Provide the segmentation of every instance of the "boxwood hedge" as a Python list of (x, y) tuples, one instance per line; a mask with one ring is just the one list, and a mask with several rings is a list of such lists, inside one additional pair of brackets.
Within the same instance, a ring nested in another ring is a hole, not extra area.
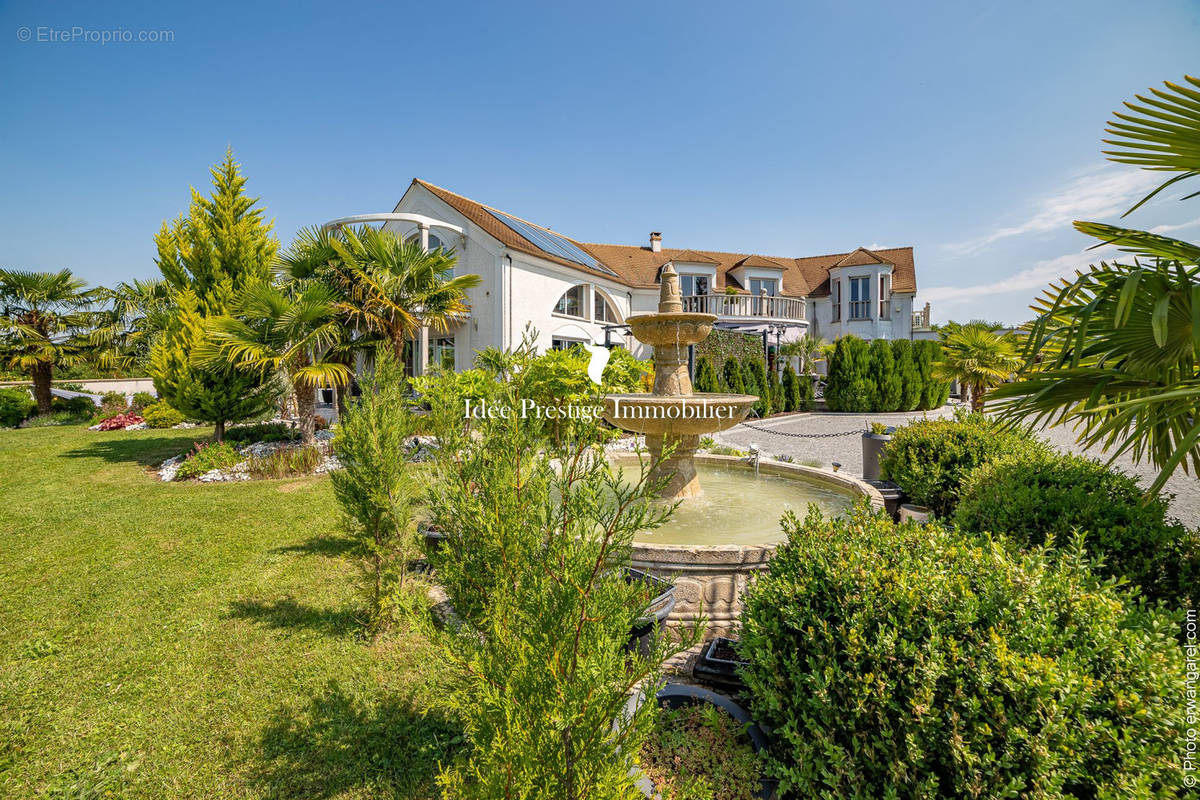
[(985, 537), (971, 539), (938, 525), (900, 525), (861, 506), (845, 520), (828, 520), (813, 511), (803, 524), (790, 514), (783, 521), (789, 536), (746, 595), (740, 653), (751, 662), (744, 672), (755, 717), (773, 730), (775, 742), (767, 764), (787, 796), (853, 798), (1101, 798), (1176, 797), (1182, 792), (1181, 747), (1185, 739), (1185, 660), (1176, 638), (1176, 620), (1158, 608), (1131, 604), (1123, 593), (1093, 577), (1079, 548), (1052, 558), (1037, 547), (1018, 555)]

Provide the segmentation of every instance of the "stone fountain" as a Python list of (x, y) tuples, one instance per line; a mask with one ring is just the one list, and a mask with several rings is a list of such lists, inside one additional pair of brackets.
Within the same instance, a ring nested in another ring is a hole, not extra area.
[(684, 312), (678, 275), (669, 263), (662, 271), (658, 313), (630, 316), (626, 321), (636, 339), (654, 348), (654, 386), (652, 394), (615, 394), (604, 397), (604, 418), (611, 424), (627, 431), (644, 434), (652, 465), (652, 477), (666, 480), (660, 496), (669, 500), (697, 496), (701, 490), (695, 467), (695, 454), (701, 435), (728, 429), (745, 419), (758, 398), (750, 394), (694, 393), (688, 367), (688, 347), (704, 340), (711, 332), (716, 315)]
[[(655, 380), (653, 394), (614, 394), (604, 397), (604, 418), (616, 427), (645, 435), (653, 473), (664, 480), (663, 499), (682, 501), (668, 525), (634, 538), (632, 567), (676, 582), (676, 603), (666, 623), (671, 626), (689, 626), (702, 616), (707, 620), (707, 636), (728, 635), (736, 631), (743, 591), (756, 574), (764, 570), (782, 534), (777, 520), (787, 507), (803, 516), (810, 501), (827, 513), (839, 513), (860, 496), (882, 509), (884, 501), (875, 488), (852, 476), (798, 464), (764, 461), (757, 470), (748, 466), (746, 458), (696, 454), (701, 435), (733, 427), (746, 417), (757, 398), (753, 395), (694, 393), (687, 367), (689, 346), (704, 340), (711, 332), (715, 315), (683, 312), (678, 276), (669, 264), (662, 271), (659, 311), (627, 318), (635, 338), (654, 347)], [(711, 486), (702, 494), (697, 464)]]

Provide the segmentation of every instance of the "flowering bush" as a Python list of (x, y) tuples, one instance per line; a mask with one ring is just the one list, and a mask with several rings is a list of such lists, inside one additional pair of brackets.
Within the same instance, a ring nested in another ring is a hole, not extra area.
[(100, 423), (99, 428), (102, 431), (120, 430), (132, 425), (139, 424), (144, 421), (143, 417), (136, 413), (130, 412), (115, 415), (104, 420)]
[(175, 480), (183, 480), (195, 478), (214, 469), (228, 469), (239, 463), (241, 457), (229, 442), (215, 443), (206, 443), (196, 442), (184, 462), (180, 464), (175, 474)]

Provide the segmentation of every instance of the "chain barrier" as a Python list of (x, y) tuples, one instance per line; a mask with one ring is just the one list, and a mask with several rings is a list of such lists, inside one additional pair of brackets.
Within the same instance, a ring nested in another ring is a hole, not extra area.
[(864, 432), (862, 428), (848, 431), (827, 433), (803, 433), (783, 431), (776, 430), (755, 425), (744, 420), (740, 425), (754, 431), (780, 436), (799, 438), (809, 438), (813, 439), (832, 438), (854, 435), (860, 435)]

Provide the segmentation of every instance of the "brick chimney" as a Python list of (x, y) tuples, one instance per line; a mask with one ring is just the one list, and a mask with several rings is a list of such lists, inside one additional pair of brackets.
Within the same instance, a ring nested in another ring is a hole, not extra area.
[(661, 243), (662, 237), (661, 232), (650, 232), (650, 247), (651, 251), (656, 253), (661, 251)]

